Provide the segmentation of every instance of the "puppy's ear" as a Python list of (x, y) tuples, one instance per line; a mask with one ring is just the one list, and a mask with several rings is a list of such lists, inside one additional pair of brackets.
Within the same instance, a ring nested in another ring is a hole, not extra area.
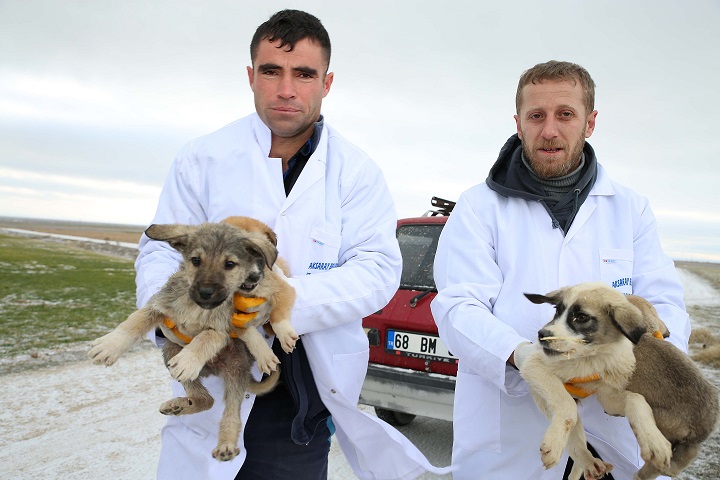
[(277, 237), (275, 233), (272, 229), (266, 227), (265, 232), (265, 233), (269, 241), (271, 242), (274, 247), (277, 247)]
[(637, 344), (642, 336), (647, 330), (645, 323), (640, 310), (625, 299), (624, 301), (615, 303), (615, 302), (608, 304), (608, 313), (610, 318), (623, 335), (629, 339), (633, 344)]
[(254, 218), (241, 216), (232, 216), (223, 220), (223, 223), (227, 223), (234, 226), (250, 232), (256, 232), (263, 233), (274, 246), (277, 247), (277, 237), (274, 231), (264, 223)]
[(272, 267), (277, 259), (278, 254), (277, 248), (269, 241), (265, 235), (259, 235), (246, 238), (250, 250), (255, 252), (262, 256), (268, 268), (272, 269)]
[(659, 317), (656, 309), (651, 303), (642, 297), (634, 295), (627, 295), (625, 298), (632, 304), (639, 309), (643, 317), (646, 326), (649, 332), (654, 332), (658, 331), (662, 334), (663, 338), (668, 338), (670, 335), (669, 329)]
[(539, 294), (528, 293), (524, 293), (524, 296), (533, 303), (536, 304), (542, 304), (547, 303), (554, 304), (554, 300), (551, 298), (547, 296)]
[(145, 235), (154, 240), (168, 242), (172, 247), (181, 252), (187, 245), (189, 234), (193, 231), (195, 227), (187, 225), (175, 224), (152, 224), (145, 231)]

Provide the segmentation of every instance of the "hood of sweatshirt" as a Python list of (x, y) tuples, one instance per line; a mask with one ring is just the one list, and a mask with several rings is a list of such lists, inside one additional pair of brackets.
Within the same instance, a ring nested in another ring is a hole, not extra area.
[(516, 133), (509, 138), (501, 149), (497, 160), (491, 169), (486, 180), (488, 187), (499, 194), (506, 197), (514, 197), (542, 203), (548, 212), (553, 222), (553, 227), (562, 227), (564, 232), (568, 230), (578, 210), (588, 195), (595, 181), (597, 174), (597, 161), (594, 150), (586, 141), (582, 150), (585, 156), (585, 165), (578, 181), (563, 198), (556, 202), (546, 193), (542, 184), (535, 180), (522, 159), (522, 142)]

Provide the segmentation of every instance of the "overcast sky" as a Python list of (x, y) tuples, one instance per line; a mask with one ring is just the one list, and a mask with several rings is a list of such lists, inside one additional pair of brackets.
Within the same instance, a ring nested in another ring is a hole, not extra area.
[(649, 197), (659, 223), (665, 247), (676, 258), (704, 257), (720, 261), (720, 144), (717, 131), (720, 108), (720, 0), (598, 1), (374, 1), (142, 1), (0, 0), (0, 215), (148, 225), (152, 221), (160, 188), (176, 152), (187, 142), (254, 111), (245, 68), (249, 63), (249, 42), (255, 28), (279, 8), (302, 8), (321, 18), (334, 44), (330, 67), (336, 78), (322, 108), (327, 122), (371, 155), (383, 168), (401, 217), (423, 213), (433, 195), (455, 200), (463, 190), (484, 180), (504, 141), (514, 132), (514, 97), (519, 75), (532, 65), (551, 59), (574, 61), (587, 68), (596, 82), (597, 127), (590, 140), (601, 162), (615, 179)]

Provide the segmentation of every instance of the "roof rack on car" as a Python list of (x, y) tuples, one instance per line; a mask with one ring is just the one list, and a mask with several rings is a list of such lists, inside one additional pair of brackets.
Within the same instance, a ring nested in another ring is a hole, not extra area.
[(423, 216), (449, 216), (455, 206), (456, 202), (444, 199), (434, 196), (431, 200), (432, 205), (436, 209), (427, 210)]

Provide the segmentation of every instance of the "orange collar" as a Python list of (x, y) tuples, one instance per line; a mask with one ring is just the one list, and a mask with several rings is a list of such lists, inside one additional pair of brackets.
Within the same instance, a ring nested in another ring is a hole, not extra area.
[(592, 382), (600, 380), (600, 375), (596, 373), (591, 375), (583, 377), (578, 377), (570, 379), (569, 381), (564, 383), (565, 389), (572, 395), (582, 399), (594, 394), (596, 390), (587, 389), (582, 387), (576, 384), (580, 384)]
[[(233, 298), (233, 302), (236, 312), (232, 314), (231, 321), (233, 327), (242, 328), (257, 316), (257, 312), (245, 312), (246, 309), (258, 306), (267, 301), (260, 297), (245, 297), (236, 292)], [(183, 334), (173, 320), (166, 316), (163, 320), (163, 325), (172, 331), (177, 338), (189, 344), (192, 341), (193, 337)], [(229, 335), (233, 338), (239, 338), (235, 330), (231, 330)]]
[[(564, 383), (565, 389), (572, 395), (580, 399), (585, 398), (595, 393), (598, 390), (583, 388), (577, 384), (582, 384), (600, 380), (599, 374), (593, 374), (585, 377), (579, 377), (570, 379), (569, 381)], [(659, 330), (655, 330), (652, 334), (656, 339), (665, 340), (662, 334)]]

